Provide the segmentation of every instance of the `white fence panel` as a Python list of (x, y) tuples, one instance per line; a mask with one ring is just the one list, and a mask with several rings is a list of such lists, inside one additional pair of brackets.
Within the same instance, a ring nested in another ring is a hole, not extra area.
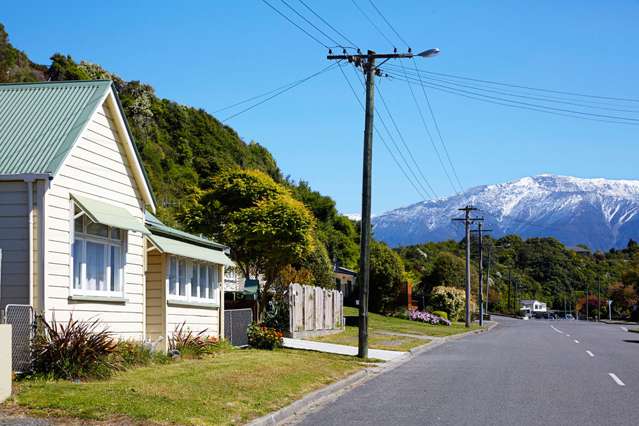
[(294, 337), (319, 334), (333, 330), (342, 330), (344, 326), (343, 319), (343, 296), (341, 292), (336, 290), (323, 289), (318, 287), (297, 284), (292, 282), (289, 286), (289, 301), (290, 325), (289, 332)]

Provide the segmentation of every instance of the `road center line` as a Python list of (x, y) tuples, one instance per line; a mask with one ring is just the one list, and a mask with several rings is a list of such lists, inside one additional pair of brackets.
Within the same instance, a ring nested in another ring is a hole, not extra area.
[(620, 327), (624, 332), (628, 332), (628, 328), (622, 326)]
[(621, 386), (625, 386), (625, 384), (613, 373), (608, 373), (611, 378), (615, 381), (617, 385)]
[(591, 357), (594, 357), (594, 355), (591, 351), (587, 350), (586, 349), (586, 353)]
[(550, 326), (553, 330), (561, 334), (563, 334), (563, 331), (562, 331), (558, 329), (553, 326)]
[(575, 339), (574, 340), (575, 343), (580, 343), (579, 340)]
[(567, 337), (570, 337), (570, 334), (566, 334)]

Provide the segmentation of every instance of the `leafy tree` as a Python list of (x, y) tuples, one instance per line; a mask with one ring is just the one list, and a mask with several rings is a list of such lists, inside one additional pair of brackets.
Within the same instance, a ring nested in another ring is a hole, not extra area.
[(388, 312), (394, 307), (402, 286), (405, 280), (404, 271), (404, 266), (401, 257), (384, 243), (376, 241), (372, 241), (370, 249), (370, 272), (369, 295), (369, 310), (375, 312)]
[(229, 245), (232, 249), (232, 256), (246, 277), (265, 276), (266, 284), (261, 290), (260, 311), (264, 309), (274, 285), (281, 279), (283, 271), (289, 273), (306, 269), (315, 282), (323, 285), (327, 284), (327, 274), (331, 274), (330, 263), (323, 247), (319, 247), (315, 232), (316, 228), (316, 221), (312, 213), (299, 201), (294, 199), (289, 191), (263, 172), (252, 170), (230, 169), (220, 173), (211, 180), (209, 190), (201, 196), (193, 208), (185, 211), (181, 219), (193, 231), (205, 233)]
[(422, 279), (421, 288), (428, 294), (433, 287), (445, 285), (459, 287), (465, 287), (465, 260), (448, 252), (443, 252), (438, 254), (429, 273), (425, 274)]
[(78, 80), (89, 80), (90, 78), (89, 74), (81, 67), (68, 55), (64, 55), (57, 53), (50, 58), (52, 62), (47, 72), (49, 79), (53, 81)]

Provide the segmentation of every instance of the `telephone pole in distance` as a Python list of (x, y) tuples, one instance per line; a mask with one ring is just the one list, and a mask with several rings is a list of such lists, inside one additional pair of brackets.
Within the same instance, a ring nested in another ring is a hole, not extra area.
[(465, 326), (469, 329), (471, 321), (470, 305), (471, 295), (471, 284), (470, 261), (470, 225), (478, 221), (484, 220), (481, 218), (471, 218), (470, 213), (479, 209), (468, 205), (465, 207), (457, 209), (464, 212), (464, 218), (453, 218), (452, 221), (463, 221), (465, 226), (466, 252), (466, 285), (465, 294), (466, 298), (465, 313)]
[[(470, 232), (477, 232), (478, 236), (479, 265), (479, 289), (478, 293), (479, 315), (479, 325), (483, 326), (484, 309), (483, 300), (483, 232), (490, 232), (493, 230), (487, 229), (483, 229), (483, 224), (481, 219), (477, 219), (478, 221), (478, 230), (473, 230)], [(488, 300), (488, 292), (486, 297)]]
[[(359, 284), (359, 319), (358, 358), (368, 358), (368, 300), (370, 273), (369, 266), (371, 231), (371, 189), (372, 173), (374, 98), (374, 79), (376, 75), (382, 75), (379, 66), (391, 59), (412, 58), (416, 56), (426, 58), (439, 54), (439, 49), (433, 48), (414, 55), (411, 51), (404, 53), (379, 54), (369, 49), (366, 54), (361, 54), (358, 48), (358, 54), (346, 54), (345, 49), (342, 55), (334, 55), (330, 49), (327, 60), (346, 60), (357, 67), (361, 67), (366, 77), (366, 96), (364, 138), (362, 196), (360, 250), (360, 263), (358, 280)], [(385, 59), (380, 65), (376, 65), (376, 59)]]

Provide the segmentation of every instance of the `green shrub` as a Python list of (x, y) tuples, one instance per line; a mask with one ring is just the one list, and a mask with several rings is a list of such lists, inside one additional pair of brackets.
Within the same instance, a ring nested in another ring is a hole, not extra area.
[(248, 340), (250, 346), (259, 349), (265, 349), (272, 350), (283, 345), (283, 334), (279, 331), (273, 328), (270, 328), (263, 324), (258, 324), (254, 322), (248, 327)]
[(394, 311), (391, 315), (392, 317), (397, 318), (409, 320), (410, 318), (409, 311), (406, 309), (402, 309), (404, 308)]
[(39, 318), (37, 330), (32, 343), (33, 372), (60, 379), (106, 378), (121, 367), (114, 357), (117, 348), (117, 344), (108, 330), (104, 329), (98, 329), (99, 321), (80, 322), (70, 317), (67, 323), (48, 322), (43, 318)]
[(206, 330), (195, 333), (189, 329), (185, 330), (186, 322), (184, 322), (176, 326), (173, 336), (169, 340), (169, 351), (178, 353), (181, 357), (190, 358), (199, 358), (213, 350), (215, 345), (219, 344), (219, 339), (212, 336), (205, 336)]
[(448, 315), (447, 312), (443, 311), (433, 311), (432, 314), (442, 318), (444, 319), (448, 319)]
[(465, 294), (464, 290), (454, 287), (442, 286), (438, 286), (433, 288), (430, 294), (430, 303), (435, 310), (446, 312), (449, 320), (454, 321), (458, 320), (463, 315), (465, 304)]
[(120, 365), (123, 368), (129, 368), (135, 366), (145, 366), (153, 362), (154, 354), (149, 347), (146, 346), (141, 342), (129, 340), (124, 340), (117, 342), (116, 348), (113, 355), (115, 359)]

